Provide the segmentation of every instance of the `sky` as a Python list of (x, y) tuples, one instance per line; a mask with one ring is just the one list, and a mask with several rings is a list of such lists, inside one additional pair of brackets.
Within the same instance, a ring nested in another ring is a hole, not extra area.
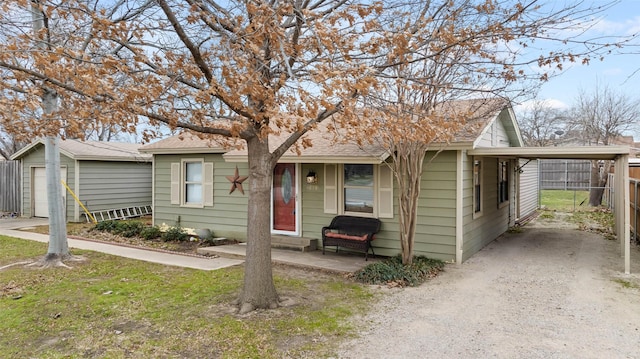
[[(640, 98), (640, 48), (626, 50), (636, 54), (618, 55), (608, 55), (603, 61), (594, 60), (588, 65), (573, 65), (561, 74), (551, 79), (543, 85), (537, 97), (541, 100), (545, 100), (548, 105), (561, 109), (569, 107), (575, 100), (581, 89), (587, 93), (591, 93), (597, 85), (602, 86), (609, 86), (610, 89), (623, 92), (633, 98)], [(594, 27), (589, 30), (587, 36), (591, 37), (604, 36), (629, 35), (640, 32), (640, 0), (621, 0), (600, 16)], [(601, 5), (608, 2), (604, 0), (592, 0), (593, 5)], [(525, 108), (528, 102), (524, 102)]]

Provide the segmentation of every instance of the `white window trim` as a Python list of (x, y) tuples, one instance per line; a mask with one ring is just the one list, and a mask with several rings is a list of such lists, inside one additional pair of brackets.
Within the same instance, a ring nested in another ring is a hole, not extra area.
[[(372, 213), (345, 211), (345, 203), (344, 192), (345, 188), (344, 173), (344, 168), (345, 164), (342, 164), (338, 167), (340, 168), (338, 177), (339, 183), (339, 210), (342, 214), (363, 217), (367, 217), (378, 218), (378, 210), (379, 206), (378, 201), (378, 188), (379, 182), (377, 178), (378, 176), (378, 165), (372, 164), (366, 164), (372, 166), (373, 172), (373, 208)], [(360, 188), (356, 186), (357, 187), (348, 187), (351, 188)]]
[[(181, 158), (180, 184), (180, 206), (190, 208), (204, 208), (205, 198), (205, 165), (204, 158)], [(186, 203), (186, 187), (187, 183), (186, 178), (186, 163), (196, 163), (201, 162), (201, 186), (202, 192), (201, 196), (202, 200), (200, 203)]]
[[(483, 177), (484, 166), (483, 163), (483, 159), (479, 158), (473, 158), (472, 161), (472, 205), (473, 219), (477, 219), (483, 215), (484, 196), (483, 194), (484, 190)], [(479, 205), (480, 209), (476, 213), (476, 196), (475, 167), (476, 161), (479, 162), (479, 171), (478, 176), (480, 191), (480, 201)]]

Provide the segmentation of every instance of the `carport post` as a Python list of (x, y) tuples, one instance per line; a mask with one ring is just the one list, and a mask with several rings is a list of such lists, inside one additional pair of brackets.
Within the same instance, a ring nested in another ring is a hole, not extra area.
[(616, 167), (615, 181), (615, 205), (616, 229), (618, 238), (621, 244), (621, 253), (624, 257), (625, 274), (630, 274), (630, 212), (629, 176), (628, 163), (629, 165), (628, 155), (624, 154), (616, 158), (615, 169)]

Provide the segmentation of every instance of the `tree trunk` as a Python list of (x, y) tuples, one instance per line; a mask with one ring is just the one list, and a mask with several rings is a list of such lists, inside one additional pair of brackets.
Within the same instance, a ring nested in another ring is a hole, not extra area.
[(417, 210), (421, 187), (420, 185), (424, 160), (426, 153), (426, 145), (415, 143), (398, 143), (394, 149), (394, 160), (392, 165), (394, 170), (395, 177), (399, 186), (399, 195), (398, 199), (399, 207), (399, 220), (402, 261), (403, 265), (408, 265), (412, 263), (415, 238), (415, 233), (417, 221)]
[[(59, 135), (54, 136), (49, 136), (45, 138), (45, 172), (48, 204), (49, 224), (49, 244), (46, 256), (40, 261), (43, 266), (62, 265), (61, 261), (66, 258), (70, 257), (66, 233), (66, 226), (65, 209), (63, 203), (62, 186), (61, 182), (60, 169)], [(42, 37), (41, 31), (50, 31), (45, 26), (45, 15), (39, 7), (39, 1), (33, 1), (31, 5), (32, 25), (35, 36), (43, 39), (36, 44), (40, 49), (47, 49), (48, 45), (48, 37)], [(45, 118), (49, 115), (56, 113), (58, 109), (58, 96), (57, 92), (43, 85), (42, 104), (43, 114)]]
[(63, 204), (63, 200), (60, 170), (60, 162), (59, 137), (46, 137), (45, 142), (45, 169), (47, 192), (49, 220), (49, 244), (47, 254), (44, 259), (45, 262), (56, 262), (65, 259), (70, 255), (69, 252), (66, 231), (65, 209)]
[(591, 160), (591, 168), (589, 202), (589, 206), (601, 206), (604, 193), (604, 187), (606, 186), (611, 167), (611, 162), (606, 160), (601, 170), (598, 160)]
[(246, 313), (258, 308), (274, 308), (278, 306), (278, 297), (275, 287), (272, 274), (271, 251), (270, 212), (271, 189), (274, 164), (269, 153), (268, 140), (255, 137), (247, 140), (249, 167), (249, 187), (246, 255), (244, 281), (244, 286), (239, 298), (240, 313)]

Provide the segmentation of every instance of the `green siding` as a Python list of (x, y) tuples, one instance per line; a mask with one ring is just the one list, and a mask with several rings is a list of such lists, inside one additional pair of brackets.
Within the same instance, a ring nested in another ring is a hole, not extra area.
[[(508, 230), (510, 222), (514, 221), (513, 196), (513, 191), (510, 189), (510, 199), (509, 204), (499, 208), (497, 195), (498, 179), (498, 159), (494, 158), (483, 158), (482, 168), (482, 190), (483, 194), (482, 205), (482, 215), (477, 218), (473, 219), (473, 183), (472, 179), (473, 163), (473, 158), (470, 156), (463, 156), (464, 162), (464, 197), (463, 201), (464, 205), (463, 211), (464, 217), (463, 261), (469, 258), (503, 233)], [(510, 177), (511, 188), (513, 184), (513, 175), (511, 172)]]
[[(61, 166), (66, 169), (66, 182), (69, 188), (74, 191), (78, 190), (76, 194), (82, 203), (92, 211), (147, 205), (151, 205), (151, 163), (116, 161), (76, 161), (66, 156), (61, 153)], [(44, 145), (38, 145), (22, 157), (23, 167), (23, 216), (33, 216), (32, 185), (31, 177), (34, 167), (45, 167), (45, 156)], [(64, 188), (65, 194), (66, 217), (68, 221), (84, 221), (83, 212), (71, 194)], [(76, 171), (79, 171), (79, 187), (76, 183)]]
[[(247, 165), (243, 163), (225, 163), (221, 155), (155, 155), (155, 179), (154, 224), (181, 225), (188, 228), (209, 228), (218, 236), (240, 239), (246, 239), (246, 224), (247, 194), (242, 195), (237, 191), (229, 195), (230, 184), (225, 176), (233, 174), (236, 164), (242, 176), (247, 173)], [(456, 260), (456, 205), (457, 151), (443, 151), (431, 162), (425, 165), (421, 183), (422, 187), (419, 203), (414, 253), (448, 261)], [(497, 159), (485, 158), (483, 165), (483, 216), (473, 220), (472, 205), (472, 157), (463, 156), (463, 261), (508, 229), (510, 218), (509, 214), (514, 201), (500, 209), (497, 204)], [(170, 204), (170, 163), (180, 162), (182, 158), (204, 158), (205, 162), (214, 162), (214, 206), (202, 208), (189, 208)], [(321, 238), (321, 228), (329, 224), (335, 214), (324, 213), (324, 164), (302, 164), (299, 169), (302, 177), (311, 170), (317, 173), (318, 183), (310, 185), (301, 180), (300, 192), (301, 198), (301, 236), (311, 238)], [(397, 209), (398, 188), (396, 183), (394, 190), (394, 218), (382, 219), (382, 227), (373, 244), (376, 254), (390, 256), (400, 254)]]
[[(154, 195), (154, 224), (158, 225), (165, 224), (171, 226), (178, 224), (186, 228), (208, 228), (217, 236), (244, 240), (246, 236), (248, 192), (248, 182), (244, 186), (244, 195), (237, 190), (229, 195), (231, 184), (225, 177), (233, 174), (237, 165), (240, 175), (248, 175), (247, 163), (225, 163), (221, 154), (207, 154), (205, 155), (154, 155), (155, 182)], [(213, 201), (215, 205), (202, 208), (187, 207), (170, 204), (170, 171), (171, 163), (180, 162), (184, 158), (203, 158), (205, 162), (212, 162), (214, 167)]]
[[(441, 152), (433, 162), (424, 166), (424, 173), (422, 179), (422, 189), (419, 201), (418, 220), (416, 231), (415, 254), (446, 260), (450, 260), (455, 257), (455, 186), (456, 156), (455, 151)], [(302, 173), (307, 173), (311, 168), (318, 174), (318, 184), (302, 184), (302, 236), (312, 238), (321, 238), (321, 228), (329, 224), (335, 215), (323, 213), (323, 194), (324, 166), (320, 164), (304, 164), (302, 168)], [(397, 207), (398, 190), (397, 183), (394, 187), (394, 218), (383, 218), (381, 230), (372, 244), (377, 255), (393, 256), (400, 253)]]
[(321, 228), (330, 224), (331, 220), (335, 215), (324, 213), (324, 164), (303, 164), (301, 167), (301, 172), (304, 176), (309, 170), (313, 170), (317, 173), (318, 182), (315, 184), (309, 184), (303, 183), (301, 188), (302, 200), (302, 226), (302, 237), (321, 239)]
[(91, 211), (117, 209), (136, 206), (148, 206), (152, 204), (151, 189), (152, 180), (151, 175), (151, 163), (140, 162), (79, 161), (80, 183), (78, 196), (84, 205)]

